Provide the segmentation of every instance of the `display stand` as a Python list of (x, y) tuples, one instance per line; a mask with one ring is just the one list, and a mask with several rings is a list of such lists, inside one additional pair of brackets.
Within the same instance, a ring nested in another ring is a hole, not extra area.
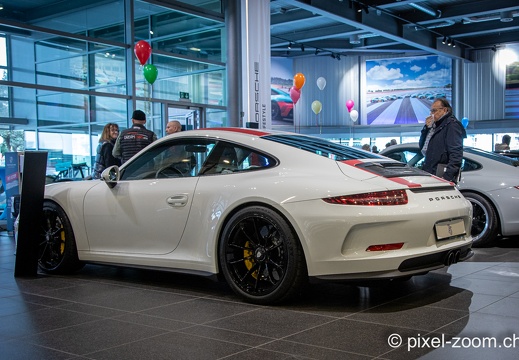
[(19, 214), (19, 224), (17, 238), (17, 244), (14, 276), (36, 276), (38, 265), (38, 248), (43, 212), (43, 204), (47, 158), (47, 152), (33, 151), (25, 151), (23, 161), (23, 168), (21, 178), (21, 194)]

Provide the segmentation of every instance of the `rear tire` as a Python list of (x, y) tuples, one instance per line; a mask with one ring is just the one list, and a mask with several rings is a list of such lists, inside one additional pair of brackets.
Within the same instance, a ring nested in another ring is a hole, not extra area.
[(43, 207), (43, 214), (41, 234), (38, 249), (38, 262), (40, 269), (47, 273), (56, 274), (65, 274), (74, 272), (82, 268), (85, 265), (79, 261), (77, 251), (75, 239), (69, 219), (63, 209), (54, 203), (45, 200)]
[(473, 215), (471, 233), (473, 240), (473, 248), (489, 246), (491, 243), (497, 236), (499, 228), (499, 223), (497, 215), (492, 204), (487, 199), (480, 195), (472, 192), (463, 192), (464, 197), (471, 202), (473, 209)]
[(222, 272), (227, 282), (234, 292), (249, 302), (263, 305), (279, 303), (289, 300), (301, 291), (308, 278), (306, 264), (302, 248), (296, 235), (285, 219), (275, 211), (261, 206), (252, 206), (240, 210), (229, 219), (221, 235), (219, 247), (219, 259)]

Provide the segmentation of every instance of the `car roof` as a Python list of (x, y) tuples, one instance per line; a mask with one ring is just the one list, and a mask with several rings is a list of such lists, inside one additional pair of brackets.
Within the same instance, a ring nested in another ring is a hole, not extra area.
[[(313, 136), (290, 132), (273, 130), (227, 127), (225, 128), (206, 128), (175, 133), (159, 139), (160, 142), (175, 138), (190, 138), (195, 137), (220, 138), (227, 141), (233, 141), (242, 144), (260, 148), (265, 151), (269, 148), (273, 149), (279, 146), (288, 146), (292, 148), (309, 152), (340, 161), (354, 159), (373, 159), (388, 160), (382, 156), (356, 148), (333, 142), (326, 139)], [(260, 142), (265, 140), (267, 143)]]
[[(484, 158), (490, 160), (495, 161), (509, 165), (517, 166), (518, 162), (511, 157), (507, 157), (496, 153), (487, 151), (478, 148), (467, 146), (463, 147), (464, 152), (463, 157), (471, 157), (471, 155), (478, 157), (478, 159)], [(419, 150), (419, 144), (415, 142), (412, 143), (407, 143), (392, 145), (380, 151), (380, 155), (387, 156), (386, 154), (388, 154), (394, 151), (402, 151), (407, 149)]]

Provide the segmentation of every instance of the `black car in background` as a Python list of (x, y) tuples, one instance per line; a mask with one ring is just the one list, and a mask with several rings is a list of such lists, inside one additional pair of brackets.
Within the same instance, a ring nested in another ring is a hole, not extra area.
[(516, 160), (519, 160), (519, 150), (500, 150), (498, 151), (494, 151), (494, 153), (502, 155), (507, 157), (512, 158)]

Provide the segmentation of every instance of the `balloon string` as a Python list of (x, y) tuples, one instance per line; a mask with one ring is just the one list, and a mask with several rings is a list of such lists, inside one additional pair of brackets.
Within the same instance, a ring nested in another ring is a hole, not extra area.
[(294, 103), (293, 119), (294, 127), (294, 132), (298, 132), (296, 130), (297, 123), (296, 110), (296, 104)]

